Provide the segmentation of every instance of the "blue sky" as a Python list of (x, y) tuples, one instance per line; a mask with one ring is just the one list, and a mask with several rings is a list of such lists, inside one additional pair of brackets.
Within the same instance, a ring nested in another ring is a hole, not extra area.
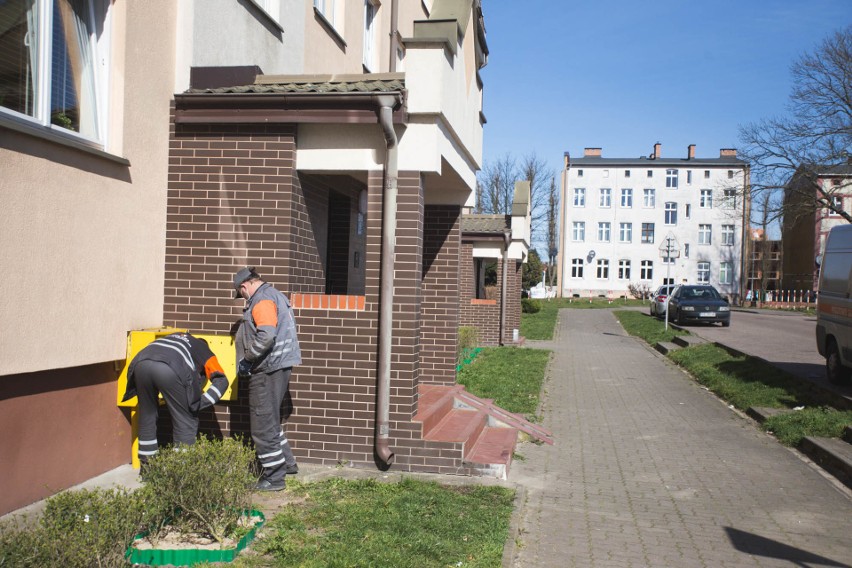
[(482, 0), (490, 56), (483, 71), (485, 128), (483, 162), (493, 162), (507, 153), (519, 158), (534, 151), (558, 176), (564, 152), (581, 157), (584, 147), (603, 147), (603, 157), (637, 157), (650, 154), (656, 141), (662, 144), (662, 157), (686, 157), (688, 144), (697, 144), (696, 157), (717, 157), (720, 148), (738, 147), (738, 125), (783, 113), (790, 89), (789, 65), (802, 53), (813, 50), (825, 37), (852, 22), (852, 0), (653, 0), (649, 2), (590, 0)]

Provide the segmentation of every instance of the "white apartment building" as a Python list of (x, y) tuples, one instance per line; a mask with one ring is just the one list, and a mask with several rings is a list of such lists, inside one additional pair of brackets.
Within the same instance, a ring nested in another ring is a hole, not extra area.
[(742, 294), (743, 262), (746, 244), (743, 219), (748, 219), (749, 203), (744, 197), (749, 175), (748, 164), (737, 157), (735, 149), (721, 149), (718, 158), (695, 158), (695, 145), (688, 145), (686, 158), (662, 158), (661, 144), (656, 143), (652, 155), (635, 158), (604, 158), (600, 148), (585, 148), (583, 158), (572, 158), (566, 151), (562, 181), (559, 267), (559, 289), (563, 297), (629, 296), (629, 284), (647, 287), (652, 291), (664, 283), (711, 284), (735, 303)]

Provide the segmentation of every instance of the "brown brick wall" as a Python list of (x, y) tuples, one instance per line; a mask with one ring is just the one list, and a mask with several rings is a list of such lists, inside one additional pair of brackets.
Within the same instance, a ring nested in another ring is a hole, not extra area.
[[(327, 227), (327, 181), (294, 173), (295, 129), (287, 125), (180, 126), (172, 131), (168, 201), (165, 324), (211, 333), (229, 333), (242, 314), (243, 301), (233, 299), (232, 275), (241, 265), (255, 265), (265, 279), (286, 293), (321, 294), (325, 292), (324, 256)], [(365, 241), (363, 309), (347, 310), (295, 308), (304, 364), (295, 369), (291, 381), (292, 410), (286, 429), (297, 457), (305, 462), (372, 466), (375, 417), (381, 241), (382, 173), (368, 173), (368, 209)], [(390, 445), (396, 456), (395, 470), (464, 473), (460, 444), (423, 442), (419, 424), (411, 421), (417, 409), (417, 390), (422, 364), (422, 320), (437, 321), (433, 312), (422, 308), (423, 298), (438, 291), (424, 292), (423, 278), (424, 214), (423, 193), (418, 172), (401, 172), (399, 181), (392, 361)], [(248, 432), (247, 389), (241, 384), (237, 401), (222, 404), (202, 420), (202, 430), (223, 435)], [(447, 264), (429, 275), (438, 284), (441, 271), (446, 275), (458, 246), (450, 238), (435, 254)], [(457, 234), (457, 211), (451, 229)], [(430, 342), (428, 351), (437, 351)]]
[(422, 280), (423, 295), (421, 317), (421, 381), (442, 384), (454, 384), (456, 379), (456, 359), (459, 319), (460, 275), (459, 267), (460, 235), (460, 208), (456, 206), (430, 206), (425, 207)]
[[(479, 332), (479, 345), (484, 346), (497, 346), (500, 341), (500, 308), (502, 297), (500, 289), (502, 282), (502, 259), (497, 260), (497, 288), (494, 301), (475, 301), (473, 248), (472, 244), (463, 242), (461, 246), (460, 263), (460, 287), (461, 293), (460, 302), (459, 325), (476, 327)], [(504, 343), (508, 345), (512, 343), (514, 329), (520, 329), (522, 276), (522, 262), (509, 259), (506, 296), (507, 302), (504, 326)]]

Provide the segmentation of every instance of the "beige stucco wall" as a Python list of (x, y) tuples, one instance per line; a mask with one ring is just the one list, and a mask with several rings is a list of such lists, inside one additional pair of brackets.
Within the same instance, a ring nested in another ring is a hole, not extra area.
[(111, 16), (115, 25), (111, 88), (110, 150), (129, 160), (130, 166), (0, 126), (0, 198), (4, 204), (0, 229), (0, 271), (4, 276), (7, 292), (0, 297), (0, 375), (77, 366), (125, 358), (126, 333), (130, 329), (160, 325), (162, 320), (169, 109), (174, 81), (175, 3), (131, 0), (113, 4)]

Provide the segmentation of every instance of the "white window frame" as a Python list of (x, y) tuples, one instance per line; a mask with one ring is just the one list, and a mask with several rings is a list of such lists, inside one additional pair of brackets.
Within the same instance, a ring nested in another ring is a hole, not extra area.
[(313, 5), (315, 10), (330, 27), (337, 33), (341, 40), (343, 40), (342, 25), (345, 20), (344, 16), (345, 0), (313, 0)]
[(280, 15), (281, 12), (280, 7), (280, 0), (249, 0), (254, 4), (265, 14), (271, 19), (276, 26), (283, 31), (283, 27), (281, 26)]
[(697, 263), (697, 284), (710, 284), (710, 262), (706, 261), (701, 261)]
[(726, 207), (731, 208), (737, 208), (737, 190), (733, 189), (724, 189), (724, 202)]
[(573, 242), (583, 242), (585, 239), (585, 222), (581, 221), (574, 221), (572, 227), (572, 238)]
[[(32, 113), (23, 113), (0, 105), (0, 123), (12, 129), (60, 139), (66, 144), (100, 150), (107, 146), (109, 107), (109, 83), (111, 32), (111, 3), (105, 0), (87, 0), (87, 23), (93, 32), (88, 35), (88, 55), (91, 60), (91, 85), (95, 109), (90, 119), (93, 123), (93, 134), (81, 133), (54, 123), (52, 115), (53, 83), (53, 20), (54, 0), (36, 0), (33, 21), (36, 31), (36, 53), (32, 53), (35, 70), (32, 79), (35, 83), (33, 91)], [(100, 28), (100, 36), (95, 35)]]
[(597, 279), (602, 279), (609, 280), (609, 259), (598, 259), (596, 266), (596, 275)]
[(678, 169), (666, 169), (666, 188), (671, 189), (678, 189)]
[(364, 0), (364, 30), (363, 45), (362, 66), (369, 72), (376, 70), (376, 39), (378, 23), (377, 19), (378, 11), (378, 6), (375, 0)]
[(629, 280), (631, 272), (631, 262), (628, 258), (619, 260), (618, 269), (617, 275), (619, 280)]
[(584, 261), (581, 257), (572, 259), (571, 272), (571, 278), (582, 279), (584, 271)]
[(699, 224), (698, 229), (698, 245), (712, 245), (712, 224)]
[(585, 188), (574, 188), (573, 197), (573, 203), (574, 207), (585, 207), (585, 194), (586, 196)]
[(719, 269), (719, 283), (722, 284), (728, 285), (732, 284), (733, 280), (733, 263), (729, 261), (721, 261)]
[[(831, 201), (831, 204), (841, 210), (843, 210), (843, 200), (842, 196), (834, 195), (830, 197)], [(828, 211), (830, 216), (840, 216), (840, 214), (833, 209), (829, 208)]]
[(691, 185), (692, 183), (692, 174), (693, 174), (692, 170), (688, 170), (687, 173), (687, 185)]
[(713, 205), (713, 195), (712, 189), (700, 189), (700, 196), (699, 207), (707, 209), (712, 209)]
[(653, 280), (653, 260), (640, 260), (640, 280)]
[(677, 226), (677, 202), (666, 202), (665, 204), (664, 225), (669, 226)]
[(625, 243), (632, 243), (632, 222), (621, 222), (619, 229), (620, 233), (619, 238), (620, 242)]
[(655, 188), (644, 188), (643, 191), (643, 206), (646, 208), (655, 208)]
[(599, 206), (602, 208), (611, 208), (611, 202), (612, 192), (611, 188), (601, 188), (600, 191)]
[(722, 242), (720, 243), (724, 246), (733, 246), (735, 243), (735, 225), (729, 224), (723, 224), (721, 227), (721, 236)]
[(633, 190), (630, 188), (622, 188), (621, 191), (620, 202), (622, 208), (633, 208)]
[[(646, 244), (653, 244), (655, 241), (655, 223), (642, 223), (641, 228), (641, 243)], [(650, 228), (650, 238), (645, 234), (647, 233), (646, 228)]]
[(598, 222), (598, 242), (611, 242), (611, 222)]
[(689, 258), (690, 252), (690, 247), (689, 243), (684, 243), (684, 258)]

